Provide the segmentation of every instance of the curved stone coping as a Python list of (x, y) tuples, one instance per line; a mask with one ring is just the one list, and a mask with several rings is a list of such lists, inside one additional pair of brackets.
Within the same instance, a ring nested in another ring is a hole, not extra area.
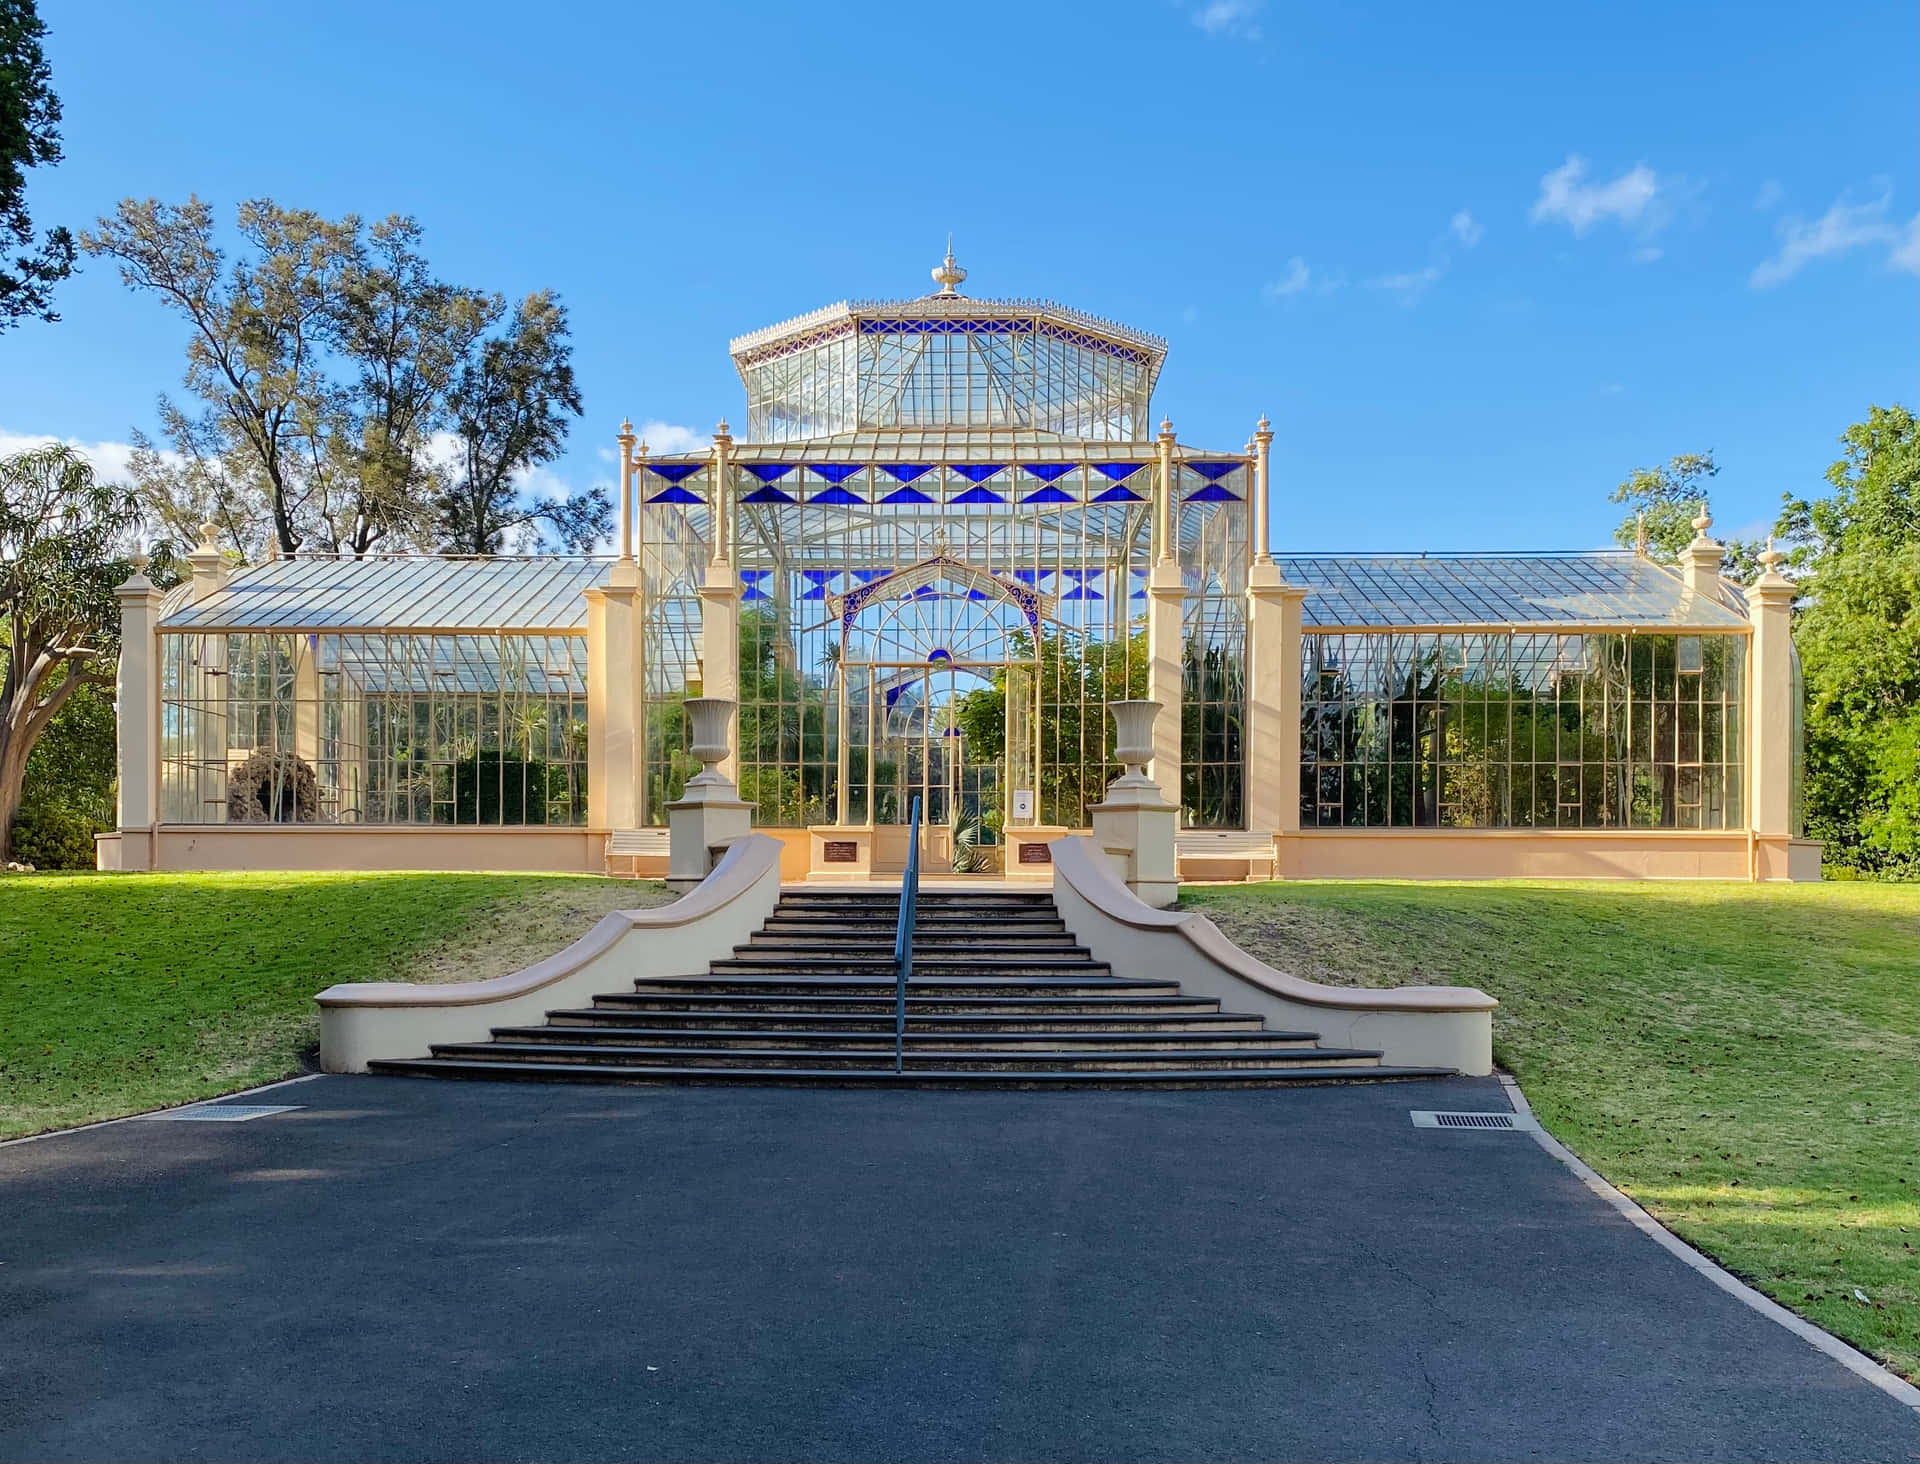
[(609, 953), (626, 935), (635, 930), (661, 931), (692, 925), (720, 911), (755, 888), (771, 874), (777, 883), (782, 843), (778, 840), (758, 833), (732, 843), (705, 881), (672, 903), (662, 907), (611, 912), (600, 919), (590, 931), (561, 950), (517, 972), (481, 981), (442, 983), (354, 983), (331, 986), (314, 998), (323, 1009), (465, 1006), (503, 1002), (534, 993), (562, 981)]
[(1425, 985), (1390, 988), (1346, 988), (1314, 983), (1266, 965), (1235, 945), (1213, 922), (1200, 913), (1154, 909), (1135, 897), (1088, 838), (1074, 837), (1055, 842), (1053, 860), (1056, 877), (1065, 880), (1079, 895), (1108, 918), (1134, 928), (1179, 934), (1205, 958), (1246, 982), (1293, 1002), (1341, 1009), (1406, 1012), (1489, 1012), (1499, 1005), (1498, 1000), (1474, 988)]

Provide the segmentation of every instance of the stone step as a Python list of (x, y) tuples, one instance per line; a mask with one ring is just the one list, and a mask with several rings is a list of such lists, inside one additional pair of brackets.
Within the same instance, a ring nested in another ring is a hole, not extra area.
[[(983, 1032), (1004, 1035), (1106, 1035), (1132, 1033), (1180, 1034), (1221, 1032), (1254, 1033), (1263, 1030), (1260, 1017), (1248, 1014), (1211, 1012), (1176, 1015), (1103, 1014), (1096, 1016), (1051, 1014), (1010, 1016), (1002, 1014), (928, 1013), (910, 1005), (906, 1021), (908, 1036)], [(546, 1015), (553, 1026), (565, 1028), (727, 1030), (749, 1033), (772, 1030), (854, 1034), (875, 1033), (893, 1034), (896, 1017), (890, 1005), (884, 1013), (760, 1012), (749, 1008), (717, 1011), (679, 1010), (627, 1010), (603, 1007), (552, 1010)]]
[[(1040, 957), (996, 956), (962, 959), (939, 955), (923, 959), (915, 955), (912, 975), (926, 981), (948, 980), (969, 975), (991, 974), (1002, 980), (1024, 981), (1063, 977), (1084, 981), (1092, 979), (1112, 980), (1111, 967), (1105, 962)], [(720, 958), (710, 963), (715, 978), (782, 977), (792, 979), (813, 976), (830, 979), (862, 975), (892, 979), (896, 968), (890, 952), (884, 956), (788, 957), (777, 956)]]
[(838, 1069), (693, 1068), (419, 1058), (374, 1060), (369, 1071), (387, 1075), (489, 1080), (561, 1081), (631, 1085), (831, 1086), (909, 1088), (1150, 1088), (1157, 1089), (1257, 1087), (1297, 1083), (1391, 1081), (1453, 1076), (1450, 1070), (1406, 1067), (1346, 1067), (1303, 1064), (1263, 1069), (1179, 1069), (1144, 1072), (1066, 1071), (990, 1072), (920, 1069), (904, 1072)]
[[(1007, 912), (986, 916), (950, 914), (921, 911), (916, 913), (916, 926), (933, 930), (963, 932), (995, 929), (1064, 932), (1064, 920), (1046, 909), (1030, 912)], [(897, 929), (897, 912), (776, 911), (767, 918), (766, 929), (890, 930)]]
[[(1255, 1069), (1295, 1065), (1348, 1068), (1377, 1066), (1380, 1053), (1372, 1051), (1306, 1048), (1270, 1048), (1257, 1050), (1211, 1053), (1138, 1051), (921, 1052), (909, 1051), (904, 1058), (906, 1070), (1017, 1072), (1037, 1070), (1061, 1072)], [(662, 1063), (691, 1067), (856, 1070), (892, 1069), (893, 1053), (814, 1050), (666, 1047), (642, 1048), (603, 1044), (496, 1042), (431, 1044), (432, 1056), (459, 1060), (653, 1066)]]
[[(492, 1028), (492, 1037), (502, 1042), (597, 1045), (632, 1048), (674, 1047), (893, 1053), (895, 1044), (892, 1028), (848, 1032), (770, 1028), (680, 1028), (655, 1025), (555, 1025)], [(1258, 1050), (1284, 1048), (1312, 1049), (1317, 1033), (1251, 1030), (1185, 1032), (1070, 1031), (1016, 1032), (990, 1030), (970, 1033), (907, 1031), (908, 1051), (924, 1053), (1055, 1050), (1065, 1052), (1087, 1051), (1200, 1052)]]
[[(1043, 932), (1030, 934), (1015, 931), (947, 932), (916, 929), (913, 939), (914, 950), (964, 952), (993, 950), (1017, 953), (1091, 954), (1067, 932)], [(852, 950), (891, 953), (895, 942), (895, 931), (849, 932), (771, 931), (762, 929), (752, 935), (744, 948), (812, 953)]]
[[(1179, 996), (1178, 983), (1097, 976), (1055, 975), (1010, 979), (1003, 977), (925, 977), (917, 975), (906, 984), (909, 1004), (931, 998), (1047, 996), (1056, 997), (1130, 995)], [(800, 978), (781, 975), (730, 975), (718, 977), (637, 978), (634, 991), (644, 995), (677, 995), (697, 1001), (711, 995), (860, 996), (896, 1001), (898, 985), (890, 972), (881, 978), (856, 974)]]
[[(992, 997), (916, 997), (909, 995), (908, 1013), (1097, 1015), (1109, 1013), (1148, 1014), (1203, 1014), (1218, 1011), (1218, 1000), (1180, 996)], [(728, 1011), (873, 1014), (894, 1012), (896, 1003), (892, 996), (717, 995), (693, 997), (668, 995), (652, 996), (637, 992), (600, 994), (593, 999), (596, 1006), (659, 1011)]]

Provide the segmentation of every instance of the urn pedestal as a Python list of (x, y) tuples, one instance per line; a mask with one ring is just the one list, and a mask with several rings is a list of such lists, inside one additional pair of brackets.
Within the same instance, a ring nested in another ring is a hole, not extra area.
[(730, 843), (751, 833), (751, 806), (740, 799), (737, 786), (718, 771), (718, 765), (731, 754), (731, 725), (736, 703), (727, 698), (688, 698), (684, 704), (692, 723), (692, 755), (701, 761), (703, 770), (687, 781), (681, 798), (668, 805), (670, 846), (667, 884), (677, 892), (685, 893), (703, 881)]
[(1115, 755), (1126, 769), (1108, 788), (1106, 798), (1092, 809), (1093, 837), (1135, 896), (1154, 908), (1171, 905), (1178, 897), (1178, 872), (1175, 840), (1178, 806), (1166, 802), (1158, 785), (1145, 773), (1145, 764), (1154, 757), (1154, 725), (1163, 705), (1155, 701), (1122, 701), (1108, 704), (1116, 729)]

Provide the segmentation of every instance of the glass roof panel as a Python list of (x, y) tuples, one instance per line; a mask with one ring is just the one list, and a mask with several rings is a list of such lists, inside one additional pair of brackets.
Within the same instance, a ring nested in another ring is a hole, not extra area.
[(170, 610), (161, 621), (164, 629), (237, 630), (321, 630), (332, 629), (584, 631), (586, 619), (585, 589), (605, 582), (605, 561), (545, 557), (468, 559), (425, 556), (394, 556), (359, 559), (305, 558), (276, 560), (235, 571), (226, 587), (198, 603)]
[(1565, 554), (1353, 556), (1324, 555), (1275, 557), (1288, 581), (1311, 588), (1302, 610), (1304, 626), (1353, 628), (1458, 625), (1593, 625), (1739, 629), (1748, 625), (1743, 616), (1723, 604), (1692, 595), (1677, 574), (1627, 551)]

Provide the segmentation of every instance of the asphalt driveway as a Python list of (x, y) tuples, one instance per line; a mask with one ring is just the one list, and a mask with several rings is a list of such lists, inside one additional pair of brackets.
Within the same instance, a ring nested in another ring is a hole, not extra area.
[(1705, 1282), (1622, 1220), (1525, 1135), (1413, 1129), (1411, 1108), (1506, 1109), (1493, 1081), (1192, 1093), (951, 1093), (577, 1088), (327, 1077), (237, 1101), (304, 1104), (300, 1111), (238, 1124), (132, 1122), (0, 1149), (0, 1449), (5, 1459), (1543, 1459), (1886, 1460), (1920, 1455), (1916, 1414)]

